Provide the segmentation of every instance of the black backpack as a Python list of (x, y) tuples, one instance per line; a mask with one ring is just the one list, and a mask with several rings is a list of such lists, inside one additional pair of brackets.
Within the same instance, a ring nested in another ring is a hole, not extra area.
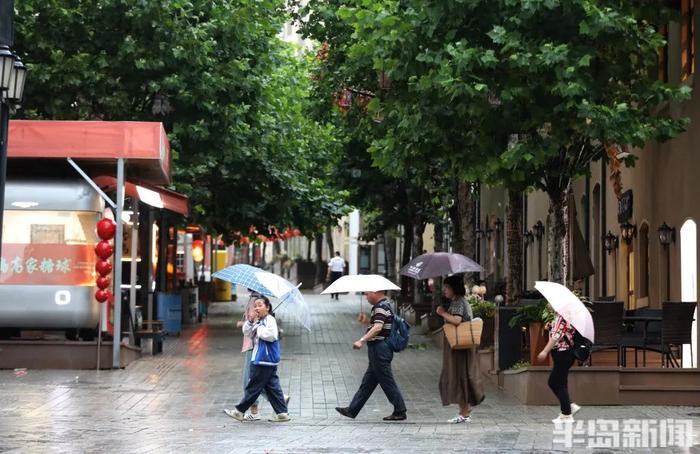
[(583, 336), (576, 330), (575, 330), (573, 338), (573, 342), (572, 349), (574, 357), (578, 360), (582, 362), (587, 361), (591, 354), (592, 342)]

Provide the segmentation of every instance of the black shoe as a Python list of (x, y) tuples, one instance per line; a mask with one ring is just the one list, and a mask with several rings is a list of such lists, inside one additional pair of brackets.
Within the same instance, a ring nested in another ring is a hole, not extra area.
[(400, 414), (394, 413), (390, 414), (392, 415), (383, 418), (384, 421), (402, 421), (407, 419), (407, 417), (405, 413)]
[(355, 417), (350, 412), (349, 408), (347, 407), (336, 407), (335, 410), (342, 415), (349, 418), (354, 419)]

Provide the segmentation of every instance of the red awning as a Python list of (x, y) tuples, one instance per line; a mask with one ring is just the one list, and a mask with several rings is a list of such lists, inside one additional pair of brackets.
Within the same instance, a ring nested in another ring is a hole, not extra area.
[[(135, 183), (127, 181), (125, 184), (125, 194), (157, 208), (161, 208), (186, 216), (189, 214), (189, 200), (187, 196), (161, 187), (149, 185), (141, 183)], [(114, 177), (108, 176), (99, 176), (92, 179), (101, 189), (108, 191), (115, 191), (117, 186), (117, 181)]]
[(127, 173), (155, 184), (166, 184), (170, 183), (171, 155), (169, 142), (162, 123), (152, 122), (63, 121), (62, 121), (12, 120), (9, 125), (8, 158), (69, 158), (91, 164), (108, 164), (120, 158), (127, 160)]

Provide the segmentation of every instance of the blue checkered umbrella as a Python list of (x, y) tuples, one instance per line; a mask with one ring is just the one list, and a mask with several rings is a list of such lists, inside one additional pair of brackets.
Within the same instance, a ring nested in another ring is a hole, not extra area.
[(307, 330), (310, 330), (310, 311), (306, 302), (296, 286), (279, 276), (256, 267), (244, 264), (237, 264), (214, 273), (213, 277), (246, 287), (251, 290), (266, 296), (278, 298), (280, 302), (275, 310), (284, 305), (284, 310), (292, 313)]

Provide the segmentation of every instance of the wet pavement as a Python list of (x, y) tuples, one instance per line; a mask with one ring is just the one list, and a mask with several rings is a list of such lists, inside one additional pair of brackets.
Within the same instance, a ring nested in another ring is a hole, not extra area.
[[(213, 303), (207, 322), (185, 330), (180, 337), (168, 337), (162, 356), (146, 357), (119, 371), (28, 370), (26, 375), (0, 370), (0, 452), (52, 452), (117, 453), (121, 452), (294, 453), (352, 453), (569, 451), (559, 440), (562, 434), (554, 434), (551, 420), (559, 411), (554, 407), (521, 405), (489, 384), (486, 401), (474, 410), (472, 423), (452, 425), (445, 422), (456, 414), (456, 407), (441, 407), (437, 384), (441, 366), (441, 353), (422, 336), (412, 335), (413, 348), (395, 355), (394, 371), (407, 403), (409, 420), (387, 424), (380, 419), (393, 411), (379, 388), (355, 421), (338, 416), (333, 407), (347, 405), (359, 384), (367, 364), (366, 350), (353, 351), (350, 344), (362, 334), (362, 328), (355, 320), (359, 306), (359, 297), (343, 296), (339, 302), (317, 295), (305, 295), (313, 311), (313, 329), (309, 333), (284, 314), (278, 315), (284, 330), (282, 343), (283, 359), (279, 372), (284, 392), (290, 395), (290, 423), (271, 423), (264, 421), (240, 423), (224, 415), (223, 409), (235, 405), (241, 397), (241, 333), (234, 327), (242, 311), (242, 303)], [(610, 420), (691, 421), (696, 444), (700, 438), (700, 409), (692, 407), (613, 406), (584, 408), (576, 419), (585, 423), (601, 417)], [(700, 444), (689, 449), (661, 449), (657, 452), (700, 452)], [(272, 415), (270, 405), (262, 402), (263, 417)], [(575, 444), (575, 451), (587, 451), (586, 444)]]

